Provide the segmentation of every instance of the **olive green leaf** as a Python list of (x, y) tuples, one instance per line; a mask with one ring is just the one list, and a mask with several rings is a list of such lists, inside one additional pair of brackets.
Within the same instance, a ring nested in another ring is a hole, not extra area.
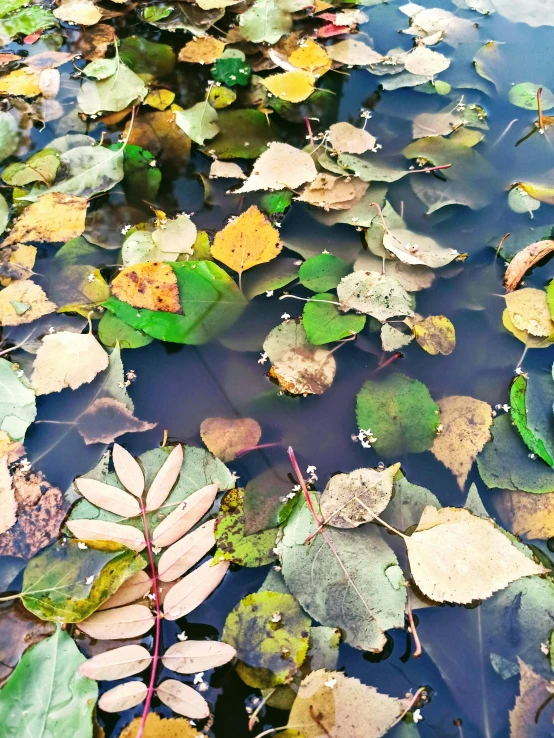
[(219, 112), (218, 125), (220, 132), (215, 139), (205, 147), (214, 153), (218, 159), (224, 160), (238, 158), (254, 159), (259, 157), (267, 148), (271, 141), (280, 140), (280, 133), (278, 127), (272, 122), (268, 123), (266, 117), (261, 111), (250, 109), (244, 110), (223, 110)]
[(222, 560), (229, 560), (247, 567), (256, 567), (268, 564), (275, 560), (276, 556), (274, 551), (277, 533), (277, 529), (271, 529), (249, 535), (245, 535), (244, 491), (238, 487), (228, 491), (222, 500), (214, 532), (218, 548), (214, 558), (216, 562)]
[(114, 347), (118, 342), (121, 349), (130, 348), (139, 348), (149, 344), (154, 340), (151, 336), (147, 336), (142, 332), (133, 328), (110, 312), (105, 312), (98, 325), (98, 336), (100, 341), (107, 347)]
[(343, 339), (359, 333), (365, 327), (366, 315), (346, 314), (340, 311), (336, 304), (335, 295), (327, 293), (314, 295), (305, 305), (303, 312), (302, 321), (308, 340), (314, 345), (320, 345)]
[(306, 260), (301, 266), (298, 273), (299, 280), (302, 285), (314, 292), (322, 293), (336, 288), (340, 282), (351, 270), (351, 266), (338, 257), (327, 253), (323, 253)]

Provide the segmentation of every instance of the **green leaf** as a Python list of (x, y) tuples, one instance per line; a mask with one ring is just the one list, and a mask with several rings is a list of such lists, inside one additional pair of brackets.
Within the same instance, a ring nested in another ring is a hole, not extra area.
[(244, 13), (239, 16), (239, 26), (242, 37), (250, 42), (257, 43), (264, 42), (273, 45), (292, 29), (292, 18), (289, 12), (285, 9), (286, 3), (281, 0), (255, 0), (252, 6)]
[(321, 345), (343, 339), (359, 333), (365, 327), (366, 315), (346, 314), (339, 310), (336, 304), (335, 294), (315, 294), (305, 305), (302, 317), (302, 321), (308, 340), (315, 345)]
[(9, 219), (9, 206), (7, 202), (4, 197), (0, 194), (0, 236), (4, 232), (8, 223)]
[(18, 125), (14, 117), (9, 112), (0, 111), (0, 162), (13, 154), (17, 149), (19, 141)]
[(402, 374), (396, 373), (389, 375), (383, 382), (366, 381), (357, 396), (356, 415), (359, 429), (370, 430), (376, 440), (374, 446), (377, 453), (386, 456), (392, 456), (407, 452), (418, 453), (428, 450), (433, 444), (440, 419), (438, 406), (433, 400), (425, 385)]
[(4, 18), (11, 13), (16, 10), (23, 7), (29, 5), (30, 0), (4, 0), (0, 9), (0, 18)]
[(237, 85), (242, 86), (247, 86), (249, 82), (252, 71), (250, 65), (242, 59), (236, 58), (218, 58), (212, 70), (212, 77), (215, 81), (226, 85), (232, 87)]
[(161, 43), (153, 42), (145, 38), (133, 35), (120, 40), (119, 51), (120, 59), (136, 74), (141, 76), (147, 83), (167, 76), (173, 72), (176, 61), (176, 56), (171, 46)]
[(343, 278), (351, 271), (351, 266), (338, 257), (331, 254), (322, 253), (306, 260), (301, 266), (298, 274), (300, 283), (307, 288), (314, 292), (320, 293), (335, 289)]
[(82, 71), (85, 76), (99, 80), (107, 79), (116, 73), (118, 68), (118, 59), (115, 57), (109, 58), (97, 59), (89, 63)]
[(298, 273), (297, 259), (284, 257), (274, 260), (266, 264), (259, 265), (245, 272), (242, 276), (242, 287), (244, 295), (250, 300), (256, 296), (272, 290), (278, 289), (294, 281)]
[(22, 8), (0, 21), (0, 38), (7, 36), (12, 38), (20, 34), (27, 36), (41, 29), (45, 30), (57, 26), (58, 22), (51, 11), (43, 8), (38, 5), (33, 5), (28, 8)]
[(103, 344), (108, 347), (114, 347), (118, 342), (122, 349), (127, 349), (140, 348), (149, 344), (155, 339), (146, 335), (140, 331), (136, 330), (118, 318), (110, 312), (106, 312), (102, 317), (98, 326), (98, 337)]
[(552, 408), (554, 397), (554, 385), (550, 376), (534, 375), (530, 374), (528, 379), (522, 374), (515, 378), (510, 389), (510, 415), (523, 440), (530, 450), (544, 461), (551, 467), (554, 466), (554, 443)]
[[(89, 198), (93, 195), (109, 190), (124, 178), (124, 155), (121, 150), (114, 152), (103, 146), (80, 146), (61, 154), (60, 160), (67, 175), (63, 180), (54, 184), (48, 191), (53, 192), (60, 192)], [(35, 200), (45, 191), (34, 188), (24, 200)]]
[(542, 109), (545, 111), (554, 107), (554, 94), (546, 87), (527, 82), (528, 83), (521, 83), (511, 87), (508, 96), (509, 101), (516, 106), (529, 110), (538, 110), (537, 92), (541, 87), (542, 91), (541, 97)]
[(218, 112), (206, 101), (200, 102), (188, 109), (181, 111), (175, 112), (175, 122), (193, 141), (199, 144), (204, 144), (206, 139), (211, 139), (216, 136), (220, 129), (218, 122)]
[(273, 122), (269, 122), (264, 114), (258, 110), (247, 109), (243, 110), (223, 110), (219, 112), (218, 125), (220, 132), (214, 140), (205, 148), (214, 152), (216, 157), (223, 160), (238, 158), (253, 159), (257, 158), (267, 149), (270, 142), (281, 138), (278, 128)]
[(127, 107), (137, 100), (141, 100), (146, 97), (148, 90), (142, 79), (124, 64), (120, 63), (116, 73), (108, 78), (100, 80), (86, 80), (82, 85), (77, 97), (77, 102), (81, 111), (87, 115), (95, 115), (101, 112), (119, 112)]
[[(124, 177), (123, 184), (128, 201), (135, 202), (146, 200), (152, 202), (156, 199), (162, 178), (161, 170), (157, 167), (154, 156), (148, 151), (138, 146), (129, 144), (123, 149), (124, 159)], [(122, 144), (117, 144), (109, 149), (115, 151), (122, 147)]]
[(276, 465), (258, 475), (248, 482), (244, 490), (244, 519), (245, 531), (248, 535), (279, 526), (288, 518), (298, 501), (298, 493), (292, 493), (292, 483), (289, 478), (290, 470), (288, 465)]
[(69, 241), (57, 251), (54, 257), (55, 263), (61, 267), (76, 265), (84, 265), (91, 264), (96, 262), (100, 263), (104, 262), (106, 253), (105, 250), (96, 245), (91, 243), (84, 236), (79, 236)]
[(239, 661), (236, 666), (239, 675), (248, 686), (258, 688), (267, 688), (281, 684), (293, 677), (299, 667), (305, 659), (309, 645), (310, 620), (292, 595), (268, 591), (247, 595), (227, 616), (221, 640), (235, 647)]
[(215, 561), (228, 560), (247, 567), (259, 567), (270, 563), (275, 560), (276, 556), (274, 552), (277, 530), (273, 529), (245, 536), (244, 492), (241, 488), (232, 489), (223, 497), (216, 524), (215, 533), (218, 549), (215, 555)]
[(16, 162), (6, 167), (2, 174), (2, 180), (9, 185), (17, 187), (22, 187), (34, 182), (40, 182), (49, 186), (53, 183), (60, 163), (60, 155), (57, 150), (47, 148), (42, 151), (32, 156), (25, 162)]
[(478, 469), (484, 483), (490, 488), (499, 488), (541, 494), (554, 491), (554, 475), (551, 469), (540, 459), (529, 459), (528, 450), (517, 431), (512, 425), (510, 414), (502, 414), (494, 419), (491, 429), (491, 438), (477, 458)]
[(260, 209), (270, 216), (284, 213), (290, 206), (292, 201), (293, 193), (287, 189), (282, 191), (268, 193), (262, 196), (259, 205)]
[[(326, 536), (336, 551), (337, 557), (323, 536), (319, 534), (306, 546), (305, 541), (317, 527), (306, 503), (296, 507), (286, 524), (282, 547), (282, 570), (287, 587), (309, 614), (322, 625), (342, 628), (346, 633), (346, 641), (356, 649), (381, 651), (386, 643), (384, 632), (392, 628), (403, 627), (406, 602), (406, 590), (397, 558), (374, 525), (366, 525), (356, 529), (326, 528)], [(317, 506), (317, 496), (313, 495), (313, 503)]]
[(34, 420), (36, 416), (36, 400), (35, 393), (23, 371), (18, 369), (16, 365), (4, 358), (0, 358), (0, 385), (2, 389), (0, 397), (0, 430), (8, 433), (11, 439), (22, 441), (29, 426)]
[(112, 296), (105, 304), (105, 307), (130, 326), (160, 340), (197, 345), (207, 342), (233, 324), (240, 316), (247, 302), (233, 280), (216, 264), (207, 261), (171, 263), (178, 280), (180, 302), (183, 309), (183, 315), (144, 309), (138, 310)]
[[(189, 496), (203, 487), (216, 482), (221, 490), (234, 488), (235, 480), (225, 465), (204, 449), (184, 445), (184, 459), (180, 474), (164, 505), (166, 514), (170, 512)], [(73, 507), (69, 516), (70, 520), (86, 519), (103, 520), (113, 522), (120, 522), (132, 525), (138, 529), (144, 531), (142, 519), (125, 520), (114, 514), (102, 509), (79, 497), (79, 503)], [(149, 450), (140, 456), (139, 460), (145, 476), (146, 490), (150, 485), (171, 451), (171, 446)], [(123, 489), (123, 487), (114, 473), (108, 473), (106, 467), (101, 464), (99, 468), (92, 469), (85, 477), (92, 478)], [(147, 514), (151, 534), (162, 520), (156, 512)], [(78, 498), (76, 493), (71, 499)]]
[(118, 590), (125, 580), (146, 567), (146, 560), (127, 547), (108, 541), (88, 541), (84, 543), (68, 537), (43, 550), (28, 563), (24, 573), (21, 599), (26, 608), (41, 619), (57, 622), (75, 623), (80, 622), (92, 614), (106, 600)]
[(78, 668), (86, 660), (68, 633), (58, 626), (55, 634), (33, 646), (25, 653), (8, 682), (0, 692), (0, 721), (3, 738), (21, 738), (26, 735), (33, 738), (93, 738), (92, 716), (98, 696), (98, 684), (79, 673)]

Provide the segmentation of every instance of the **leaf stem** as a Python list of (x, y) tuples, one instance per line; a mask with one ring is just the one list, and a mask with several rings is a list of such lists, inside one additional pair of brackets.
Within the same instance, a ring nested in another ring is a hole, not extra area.
[(143, 738), (144, 732), (152, 698), (155, 690), (154, 686), (156, 677), (156, 671), (158, 663), (161, 631), (161, 621), (162, 615), (160, 609), (160, 602), (156, 570), (151, 543), (148, 523), (145, 507), (141, 499), (140, 503), (141, 511), (144, 527), (145, 537), (151, 570), (151, 576), (153, 585), (156, 614), (154, 649), (151, 675), (140, 725), (136, 738)]
[(307, 487), (295, 456), (294, 451), (290, 445), (287, 452), (297, 478), (300, 485), (309, 508), (315, 520), (320, 527), (322, 522), (316, 512), (309, 494)]
[(539, 130), (544, 131), (544, 122), (542, 106), (542, 98), (541, 100), (542, 93), (542, 86), (537, 91), (537, 95), (538, 117), (538, 124)]
[(376, 208), (379, 214), (380, 219), (385, 232), (386, 233), (388, 233), (388, 227), (384, 218), (384, 216), (381, 207), (378, 203), (374, 202), (372, 202), (368, 205)]
[(271, 443), (260, 444), (255, 446), (246, 447), (240, 450), (235, 453), (235, 458), (238, 458), (250, 452), (267, 448), (275, 447), (280, 445), (280, 442), (273, 442)]
[(450, 164), (441, 165), (419, 169), (414, 169), (407, 172), (407, 174), (421, 173), (425, 173), (437, 171), (451, 168), (453, 166)]
[(510, 237), (511, 233), (506, 233), (501, 239), (498, 246), (496, 250), (496, 257), (498, 257), (502, 246), (507, 238)]
[(376, 369), (372, 372), (373, 375), (380, 371), (384, 368), (389, 365), (396, 360), (400, 358), (402, 358), (403, 354), (402, 353), (397, 351), (394, 355), (384, 362), (379, 364)]
[(315, 144), (311, 127), (310, 120), (308, 117), (304, 117), (304, 121), (306, 125), (308, 132), (313, 151), (315, 151), (316, 147)]
[(412, 635), (414, 641), (415, 647), (413, 654), (413, 659), (419, 658), (422, 654), (422, 647), (417, 632), (412, 612), (411, 606), (408, 601), (407, 612), (410, 627), (410, 631)]

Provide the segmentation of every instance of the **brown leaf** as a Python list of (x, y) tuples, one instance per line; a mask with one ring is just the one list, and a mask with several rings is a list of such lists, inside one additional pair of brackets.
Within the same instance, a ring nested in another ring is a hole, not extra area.
[(222, 54), (225, 48), (225, 43), (211, 36), (207, 35), (202, 37), (195, 37), (182, 48), (179, 53), (178, 60), (182, 62), (205, 64), (213, 64)]
[(186, 615), (200, 605), (214, 590), (220, 583), (225, 575), (231, 562), (221, 561), (212, 566), (214, 559), (210, 559), (180, 581), (166, 595), (164, 603), (164, 615), (167, 620), (175, 620)]
[[(195, 730), (187, 719), (183, 718), (175, 718), (165, 719), (157, 713), (150, 712), (147, 717), (143, 738), (203, 738), (203, 734)], [(126, 727), (125, 727), (118, 738), (137, 738), (139, 729), (141, 724), (141, 717), (137, 717)]]
[(131, 411), (121, 402), (112, 398), (101, 398), (96, 400), (81, 414), (76, 422), (78, 430), (86, 444), (100, 443), (107, 444), (112, 443), (114, 439), (123, 434), (133, 432), (143, 432), (154, 428), (157, 424), (137, 419)]
[(91, 61), (104, 58), (109, 46), (114, 41), (113, 28), (106, 24), (96, 24), (93, 28), (87, 29), (81, 29), (80, 33), (76, 35), (76, 41), (71, 47), (74, 52), (78, 53), (86, 60)]
[(21, 280), (12, 282), (0, 292), (0, 324), (7, 326), (13, 326), (30, 323), (44, 315), (54, 312), (57, 306), (49, 300), (42, 288), (30, 280)]
[(166, 679), (157, 687), (157, 696), (161, 701), (175, 712), (190, 718), (197, 719), (204, 719), (210, 715), (210, 709), (208, 704), (204, 698), (193, 688), (174, 679)]
[(34, 202), (27, 206), (16, 220), (11, 231), (5, 240), (4, 245), (37, 241), (41, 242), (64, 243), (82, 234), (85, 228), (85, 221), (88, 202), (86, 198), (55, 192), (43, 194)]
[(40, 472), (34, 473), (17, 469), (12, 476), (12, 482), (18, 507), (17, 514), (17, 520), (14, 526), (0, 537), (0, 556), (16, 556), (27, 560), (58, 537), (59, 529), (67, 512), (68, 507), (60, 490), (50, 485)]
[(520, 691), (514, 707), (509, 713), (510, 729), (510, 738), (545, 738), (552, 734), (551, 710), (540, 710), (547, 699), (552, 696), (552, 683), (537, 674), (518, 657), (518, 662), (520, 670)]
[(175, 313), (181, 312), (177, 279), (176, 275), (169, 264), (162, 262), (144, 262), (122, 269), (111, 283), (113, 294), (121, 300), (128, 303), (136, 308), (143, 308), (155, 311), (161, 311)]
[(129, 144), (138, 145), (150, 151), (160, 163), (164, 164), (169, 169), (182, 170), (190, 158), (191, 140), (186, 133), (175, 124), (175, 111), (164, 111), (142, 115), (135, 121), (133, 127), (128, 122), (122, 136), (130, 135)]
[(93, 638), (109, 640), (128, 638), (143, 635), (154, 625), (155, 619), (149, 608), (143, 605), (134, 604), (110, 610), (98, 611), (80, 623), (78, 628)]
[(80, 334), (69, 331), (58, 331), (60, 332), (45, 335), (34, 362), (31, 383), (37, 395), (42, 395), (60, 391), (65, 388), (75, 389), (86, 383), (90, 383), (99, 372), (107, 368), (109, 363), (109, 357), (107, 353), (92, 333)]
[(169, 547), (162, 555), (158, 564), (158, 579), (163, 582), (171, 582), (181, 576), (199, 561), (215, 544), (214, 531), (216, 520), (212, 519), (204, 524)]
[(526, 272), (541, 260), (554, 251), (554, 240), (547, 239), (529, 245), (517, 253), (509, 264), (504, 277), (503, 284), (507, 291), (510, 292), (515, 289), (522, 279)]
[(209, 451), (226, 463), (235, 459), (237, 453), (243, 449), (257, 446), (261, 436), (261, 426), (252, 418), (228, 419), (217, 417), (204, 419), (200, 427), (200, 434), (204, 443)]
[(12, 484), (12, 480), (8, 466), (8, 456), (3, 454), (0, 458), (0, 534), (5, 533), (12, 528), (16, 521), (17, 504), (15, 498), (15, 491)]
[(554, 536), (554, 493), (532, 494), (526, 492), (503, 490), (494, 494), (493, 501), (494, 506), (505, 526), (516, 535), (530, 540), (537, 539), (546, 540)]
[(29, 612), (22, 604), (16, 601), (15, 603), (3, 603), (0, 609), (0, 686), (9, 678), (24, 653), (28, 648), (54, 633), (56, 628), (56, 624), (40, 620)]
[(177, 541), (189, 531), (210, 509), (217, 495), (218, 489), (218, 484), (210, 484), (193, 493), (180, 503), (155, 529), (152, 538), (153, 544), (157, 547), (169, 546)]

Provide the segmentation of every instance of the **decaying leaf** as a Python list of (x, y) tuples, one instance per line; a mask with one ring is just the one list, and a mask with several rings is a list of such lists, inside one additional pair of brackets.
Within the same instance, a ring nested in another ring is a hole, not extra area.
[(362, 128), (357, 128), (349, 123), (342, 122), (331, 125), (329, 131), (329, 140), (333, 148), (337, 151), (341, 153), (361, 154), (374, 147), (376, 142), (375, 137)]
[(136, 418), (131, 410), (122, 402), (111, 397), (97, 398), (77, 419), (76, 424), (78, 430), (86, 444), (102, 443), (107, 444), (112, 443), (117, 437), (126, 433), (143, 432), (156, 427), (156, 423), (152, 423)]
[(37, 200), (26, 207), (21, 215), (17, 218), (9, 235), (4, 241), (4, 245), (37, 241), (57, 242), (64, 243), (82, 234), (85, 229), (85, 220), (88, 202), (84, 197), (56, 192), (49, 192), (40, 196)]
[(317, 171), (311, 156), (305, 152), (283, 143), (273, 142), (263, 154), (255, 162), (253, 172), (237, 192), (249, 192), (261, 190), (279, 190), (287, 188), (294, 190), (304, 184), (313, 180), (317, 175)]
[(547, 680), (518, 658), (520, 676), (519, 691), (515, 704), (509, 715), (510, 725), (510, 738), (540, 738), (545, 737), (551, 732), (551, 728), (548, 713), (544, 708), (551, 698), (553, 693), (552, 682)]
[(221, 41), (209, 35), (201, 37), (195, 37), (182, 48), (179, 53), (178, 60), (182, 62), (205, 64), (211, 64), (222, 55), (226, 45)]
[(442, 354), (443, 355), (449, 355), (454, 351), (456, 343), (456, 336), (454, 326), (446, 316), (441, 315), (437, 316), (430, 316), (420, 321), (416, 322), (413, 326), (413, 332), (416, 340), (421, 347), (428, 353), (432, 355)]
[(522, 279), (525, 273), (554, 250), (554, 241), (549, 239), (545, 239), (529, 245), (524, 248), (516, 254), (509, 264), (505, 274), (503, 283), (507, 291), (510, 292), (515, 289)]
[(554, 326), (544, 290), (532, 288), (524, 288), (505, 295), (507, 311), (512, 322), (516, 329), (528, 332), (533, 337), (547, 338), (554, 333)]
[(373, 272), (355, 271), (343, 278), (337, 288), (337, 294), (344, 308), (351, 309), (370, 315), (381, 321), (404, 315), (409, 316), (413, 315), (412, 299), (397, 279)]
[(8, 466), (8, 456), (4, 455), (0, 457), (0, 534), (3, 534), (12, 528), (16, 521), (17, 504), (15, 498), (15, 491), (12, 484), (12, 481)]
[(215, 159), (211, 165), (209, 175), (210, 179), (217, 178), (247, 179), (239, 165), (233, 162), (226, 162)]
[(463, 508), (446, 507), (438, 510), (429, 505), (424, 510), (416, 531), (405, 539), (412, 575), (420, 591), (434, 601), (468, 604), (475, 600), (490, 598), (493, 593), (506, 587), (509, 583), (528, 576), (542, 574), (547, 571), (516, 548), (505, 534), (495, 526), (491, 520), (478, 517)]
[(91, 382), (98, 373), (108, 367), (109, 358), (107, 353), (97, 340), (91, 333), (79, 334), (67, 331), (61, 331), (44, 337), (33, 364), (33, 373), (31, 377), (31, 383), (38, 395), (58, 392), (67, 387), (75, 389), (86, 383)]
[(181, 312), (177, 277), (169, 264), (161, 262), (145, 262), (122, 269), (112, 282), (112, 291), (115, 296), (136, 308), (144, 308), (149, 310), (176, 313)]
[[(146, 720), (143, 738), (201, 738), (203, 734), (198, 732), (191, 724), (189, 720), (184, 718), (172, 718), (166, 719), (156, 712), (149, 712)], [(137, 738), (142, 720), (140, 716), (133, 719), (129, 725), (124, 728), (119, 737), (120, 738)]]
[(200, 426), (200, 432), (203, 442), (210, 451), (224, 462), (229, 462), (233, 460), (238, 452), (257, 445), (261, 436), (261, 429), (257, 421), (250, 418), (233, 419), (217, 418), (206, 418)]
[(459, 486), (462, 491), (469, 472), (478, 454), (484, 447), (490, 438), (490, 429), (492, 422), (492, 409), (489, 404), (477, 399), (466, 396), (449, 396), (438, 401), (440, 412), (442, 430), (436, 436), (431, 450), (435, 457), (451, 470), (457, 480)]
[(276, 258), (282, 249), (279, 232), (261, 212), (256, 206), (252, 205), (249, 209), (233, 220), (221, 231), (216, 234), (211, 250), (212, 256), (236, 271), (240, 274), (248, 269)]

